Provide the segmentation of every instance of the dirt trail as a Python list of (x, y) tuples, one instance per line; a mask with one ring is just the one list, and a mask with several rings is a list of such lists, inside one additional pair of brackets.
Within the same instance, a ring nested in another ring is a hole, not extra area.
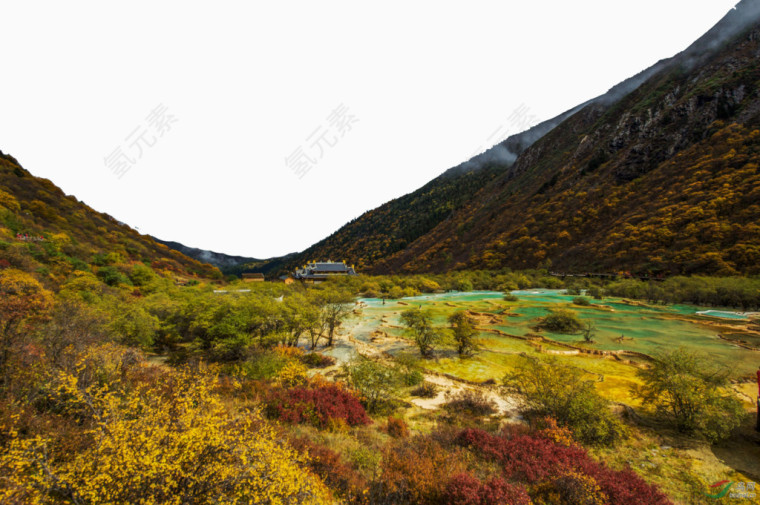
[(453, 379), (434, 374), (425, 374), (425, 381), (434, 384), (439, 387), (438, 394), (433, 398), (415, 398), (411, 400), (411, 403), (426, 410), (434, 410), (440, 408), (448, 401), (448, 397), (461, 391), (467, 390), (478, 391), (491, 400), (496, 404), (500, 415), (512, 418), (518, 418), (519, 402), (513, 398), (504, 398), (493, 386), (479, 386), (457, 381)]

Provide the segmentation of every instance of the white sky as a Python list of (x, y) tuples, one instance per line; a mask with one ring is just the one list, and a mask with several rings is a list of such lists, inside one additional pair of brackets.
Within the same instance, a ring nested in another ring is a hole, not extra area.
[[(717, 22), (738, 0), (540, 1), (395, 2), (232, 2), (155, 1), (101, 2), (7, 1), (1, 8), (0, 150), (13, 155), (33, 174), (51, 179), (67, 193), (145, 233), (214, 251), (264, 258), (304, 249), (365, 211), (411, 191), (488, 146), (493, 131), (514, 128), (509, 115), (524, 103), (535, 120), (545, 120), (601, 93), (660, 59), (680, 52)], [(317, 162), (302, 178), (296, 177), (284, 160), (300, 147)], [(119, 148), (135, 162), (122, 178), (113, 174), (103, 159)], [(145, 117), (162, 103), (175, 120), (161, 137)], [(342, 137), (326, 117), (342, 103), (356, 119)]]

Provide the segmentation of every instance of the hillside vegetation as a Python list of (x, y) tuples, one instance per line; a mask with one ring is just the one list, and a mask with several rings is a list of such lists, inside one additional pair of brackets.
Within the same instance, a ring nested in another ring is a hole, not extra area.
[(744, 0), (707, 34), (681, 54), (659, 63), (616, 87), (607, 94), (561, 116), (563, 121), (522, 151), (514, 164), (492, 164), (485, 172), (475, 164), (450, 178), (440, 177), (419, 190), (364, 214), (305, 252), (299, 259), (338, 257), (374, 273), (427, 272), (477, 268), (548, 268), (568, 272), (630, 272), (661, 275), (701, 273), (727, 275), (760, 273), (760, 174), (758, 166), (760, 111), (758, 55), (760, 51), (759, 6), (757, 1)]
[(49, 180), (36, 177), (20, 166), (14, 158), (4, 154), (0, 159), (0, 267), (13, 267), (36, 274), (47, 286), (58, 287), (75, 273), (95, 275), (113, 286), (123, 281), (136, 285), (141, 282), (136, 277), (154, 273), (168, 279), (179, 279), (183, 282), (204, 279), (221, 279), (221, 273), (213, 266), (197, 261), (154, 241), (108, 215), (95, 211), (72, 196), (67, 196)]

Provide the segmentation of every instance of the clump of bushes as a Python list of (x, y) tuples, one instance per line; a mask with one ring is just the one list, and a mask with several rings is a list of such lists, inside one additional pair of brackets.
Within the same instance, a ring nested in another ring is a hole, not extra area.
[(582, 296), (578, 296), (578, 297), (573, 298), (573, 304), (580, 306), (589, 306), (591, 301), (587, 298)]
[(349, 426), (353, 426), (370, 424), (371, 421), (359, 400), (348, 391), (334, 384), (317, 387), (299, 387), (287, 389), (278, 389), (270, 391), (265, 399), (265, 412), (268, 417), (292, 424), (309, 424), (321, 428), (329, 427), (337, 421), (342, 422)]
[(538, 503), (553, 503), (557, 502), (590, 505), (605, 505), (609, 502), (607, 496), (601, 489), (596, 480), (592, 477), (572, 470), (568, 470), (555, 477), (551, 478), (535, 487), (532, 494)]
[(595, 299), (600, 301), (603, 297), (603, 289), (597, 286), (590, 286), (586, 291), (586, 295), (590, 296)]
[(344, 366), (344, 371), (348, 377), (349, 384), (358, 394), (369, 412), (375, 413), (386, 408), (390, 407), (402, 382), (402, 378), (396, 368), (391, 368), (370, 360), (363, 359)]
[(432, 398), (436, 397), (438, 393), (438, 389), (436, 385), (432, 383), (428, 382), (424, 382), (416, 388), (411, 391), (411, 395), (422, 398)]
[(402, 419), (389, 416), (387, 423), (387, 431), (389, 435), (395, 438), (405, 438), (409, 436), (409, 429), (407, 423)]
[(290, 361), (279, 371), (277, 378), (282, 385), (289, 387), (297, 386), (306, 382), (307, 378), (307, 369), (305, 365), (296, 361)]
[(533, 505), (531, 499), (524, 487), (517, 484), (511, 484), (498, 477), (493, 478), (484, 483), (468, 473), (461, 473), (451, 478), (448, 483), (444, 495), (446, 504), (454, 505)]
[(729, 389), (729, 369), (713, 367), (707, 355), (680, 348), (656, 355), (651, 367), (636, 372), (644, 383), (633, 391), (642, 399), (643, 404), (653, 408), (656, 415), (674, 426), (678, 431), (702, 436), (711, 442), (716, 442), (728, 438), (734, 430), (741, 425), (747, 415), (740, 401)]
[(625, 429), (609, 408), (609, 402), (601, 397), (596, 390), (593, 380), (585, 372), (552, 358), (543, 360), (523, 357), (513, 372), (504, 377), (504, 385), (525, 397), (527, 407), (525, 415), (536, 418), (551, 416), (561, 425), (571, 429), (576, 439), (591, 444), (610, 445), (625, 436)]
[(456, 438), (457, 443), (473, 452), (479, 457), (502, 465), (504, 479), (525, 482), (530, 485), (532, 498), (538, 503), (547, 503), (542, 499), (550, 488), (562, 497), (570, 498), (572, 487), (577, 491), (587, 490), (580, 501), (556, 501), (560, 503), (601, 503), (593, 500), (603, 495), (608, 499), (601, 502), (625, 505), (670, 505), (671, 501), (654, 486), (648, 484), (632, 470), (613, 470), (593, 459), (582, 447), (576, 445), (564, 446), (538, 434), (527, 434), (508, 437), (491, 434), (479, 429), (465, 429)]
[(583, 326), (577, 315), (572, 311), (565, 309), (556, 309), (551, 311), (548, 315), (541, 319), (537, 325), (538, 328), (555, 333), (572, 334), (580, 332)]
[(454, 414), (460, 414), (479, 417), (492, 415), (498, 411), (496, 403), (479, 391), (469, 390), (462, 390), (450, 396), (444, 408), (448, 411)]
[(383, 449), (379, 477), (372, 483), (367, 497), (369, 503), (386, 504), (436, 504), (447, 503), (444, 498), (446, 484), (452, 476), (465, 472), (467, 467), (463, 458), (464, 450), (457, 446), (445, 447), (429, 436), (417, 436), (397, 441)]
[(419, 370), (411, 370), (402, 374), (402, 381), (405, 386), (416, 386), (420, 384), (424, 381), (424, 377), (423, 373)]
[(511, 302), (516, 302), (520, 299), (517, 296), (511, 293), (507, 292), (508, 293), (504, 293), (503, 298), (504, 301)]
[(247, 378), (255, 380), (271, 380), (278, 376), (283, 369), (292, 361), (289, 357), (285, 356), (281, 353), (271, 350), (256, 352), (243, 363), (239, 365), (238, 369), (240, 374)]
[(333, 357), (325, 355), (318, 353), (313, 352), (303, 354), (300, 358), (301, 361), (310, 368), (326, 368), (333, 365), (337, 362)]
[(316, 443), (309, 438), (304, 437), (291, 440), (290, 445), (299, 452), (308, 454), (307, 463), (308, 467), (327, 484), (337, 494), (349, 503), (353, 503), (355, 499), (360, 498), (367, 486), (366, 479), (349, 465), (344, 462), (338, 453), (322, 445)]

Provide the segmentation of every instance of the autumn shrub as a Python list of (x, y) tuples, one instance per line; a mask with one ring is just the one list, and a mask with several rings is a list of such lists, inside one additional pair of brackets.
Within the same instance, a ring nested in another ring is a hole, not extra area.
[(556, 503), (566, 505), (605, 505), (609, 502), (596, 480), (587, 475), (572, 471), (568, 471), (539, 484), (533, 489), (532, 496), (540, 503)]
[(464, 389), (452, 395), (447, 395), (448, 401), (444, 404), (444, 408), (448, 411), (454, 414), (473, 416), (479, 416), (477, 417), (492, 415), (498, 411), (496, 403), (482, 392), (474, 390)]
[(410, 392), (414, 396), (424, 398), (433, 398), (437, 396), (438, 392), (438, 387), (434, 384), (430, 382), (424, 382)]
[(368, 485), (366, 479), (350, 465), (346, 464), (338, 453), (305, 437), (291, 439), (291, 446), (298, 451), (307, 456), (307, 466), (318, 476), (339, 496), (349, 502), (354, 502), (362, 496)]
[(165, 370), (158, 385), (136, 384), (130, 387), (117, 381), (101, 385), (94, 381), (88, 388), (74, 375), (61, 373), (58, 380), (59, 398), (68, 398), (73, 406), (87, 405), (80, 411), (89, 441), (88, 445), (77, 452), (60, 455), (51, 450), (51, 436), (24, 437), (14, 426), (3, 426), (11, 440), (0, 452), (0, 503), (160, 503), (164, 504), (203, 503), (233, 504), (243, 499), (256, 503), (329, 503), (329, 494), (320, 481), (304, 470), (304, 458), (280, 443), (278, 436), (266, 422), (253, 413), (239, 414), (226, 405), (214, 392), (214, 378), (185, 371), (174, 372)]
[(465, 471), (466, 466), (456, 447), (449, 451), (444, 450), (432, 437), (416, 436), (390, 445), (384, 449), (380, 466), (380, 475), (370, 488), (370, 503), (382, 505), (387, 504), (440, 504), (445, 503), (444, 499), (447, 483), (452, 476)]
[(543, 417), (545, 418), (538, 419), (532, 424), (537, 436), (543, 437), (561, 445), (570, 446), (574, 444), (573, 435), (571, 430), (564, 426), (559, 426), (554, 418), (550, 417)]
[(265, 413), (271, 418), (292, 424), (306, 423), (322, 428), (328, 427), (332, 421), (340, 420), (351, 426), (370, 424), (371, 422), (359, 400), (348, 391), (336, 385), (329, 385), (317, 388), (307, 387), (298, 387), (287, 389), (277, 389), (270, 391), (265, 399)]
[(297, 361), (290, 361), (280, 370), (277, 376), (277, 380), (283, 385), (287, 387), (293, 387), (305, 383), (307, 379), (307, 369), (305, 365)]
[(409, 429), (407, 423), (402, 419), (389, 416), (387, 422), (387, 426), (386, 428), (389, 435), (395, 438), (405, 438), (409, 436)]
[(484, 459), (497, 462), (503, 465), (504, 478), (528, 483), (538, 489), (542, 483), (553, 482), (550, 486), (569, 485), (556, 480), (572, 471), (593, 479), (611, 503), (622, 505), (667, 505), (671, 502), (654, 486), (648, 484), (630, 469), (620, 470), (613, 470), (594, 460), (582, 447), (575, 445), (568, 446), (559, 444), (548, 438), (534, 434), (519, 435), (509, 438), (491, 434), (479, 429), (465, 429), (457, 436), (457, 442)]
[(311, 353), (304, 353), (300, 358), (302, 362), (310, 368), (326, 368), (335, 365), (336, 361), (333, 357), (318, 353), (313, 352)]
[(511, 293), (505, 293), (503, 296), (503, 300), (505, 301), (512, 302), (516, 302), (520, 299), (517, 296)]
[(289, 358), (300, 359), (305, 353), (301, 348), (294, 346), (278, 345), (273, 349), (275, 353), (282, 357)]
[(533, 505), (531, 499), (524, 487), (518, 484), (511, 484), (498, 477), (482, 482), (468, 473), (461, 473), (451, 478), (446, 487), (443, 503), (450, 505)]
[(9, 378), (13, 355), (21, 352), (22, 342), (26, 341), (30, 328), (45, 319), (46, 314), (52, 305), (52, 294), (43, 287), (33, 276), (16, 269), (6, 269), (0, 271), (0, 386), (5, 385)]

